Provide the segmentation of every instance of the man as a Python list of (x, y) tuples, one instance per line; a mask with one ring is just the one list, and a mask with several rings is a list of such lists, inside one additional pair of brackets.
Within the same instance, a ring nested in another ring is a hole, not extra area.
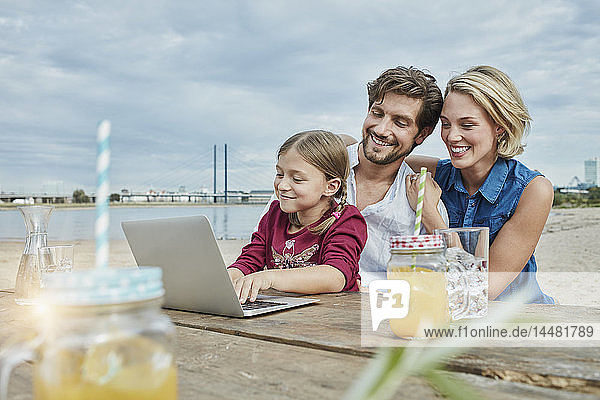
[[(400, 66), (383, 72), (379, 77), (367, 85), (369, 101), (368, 111), (362, 127), (362, 141), (358, 144), (353, 137), (343, 134), (338, 135), (347, 143), (350, 166), (350, 173), (347, 180), (348, 190), (347, 202), (358, 207), (367, 223), (368, 237), (359, 262), (362, 288), (366, 287), (373, 279), (386, 279), (387, 265), (389, 258), (389, 240), (391, 236), (414, 234), (415, 220), (415, 213), (406, 196), (406, 177), (414, 173), (404, 161), (405, 157), (431, 134), (439, 119), (443, 103), (442, 93), (437, 85), (434, 77), (412, 67), (408, 68)], [(438, 207), (441, 215), (447, 225), (448, 219), (446, 210), (440, 200)], [(421, 234), (428, 232), (427, 227), (423, 222)], [(268, 204), (262, 215), (270, 208)], [(272, 195), (271, 201), (277, 199)]]
[[(443, 103), (442, 93), (437, 85), (434, 77), (415, 68), (398, 67), (384, 71), (377, 79), (367, 84), (369, 103), (368, 111), (362, 127), (362, 141), (356, 144), (353, 138), (340, 134), (346, 143), (354, 143), (347, 147), (350, 164), (350, 174), (347, 181), (348, 187), (348, 203), (357, 206), (366, 220), (368, 228), (368, 239), (360, 260), (361, 285), (366, 287), (373, 280), (386, 278), (387, 264), (389, 257), (389, 237), (396, 235), (410, 235), (414, 233), (415, 213), (406, 196), (406, 176), (414, 173), (404, 161), (405, 157), (431, 134), (439, 119)], [(447, 213), (441, 201), (438, 205), (440, 213), (447, 222)], [(426, 233), (427, 227), (423, 226), (422, 233)]]

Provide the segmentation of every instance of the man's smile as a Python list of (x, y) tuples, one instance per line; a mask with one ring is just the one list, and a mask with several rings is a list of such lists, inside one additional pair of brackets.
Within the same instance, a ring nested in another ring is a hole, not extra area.
[(396, 145), (392, 143), (388, 143), (379, 139), (372, 133), (370, 133), (370, 136), (374, 143), (379, 146), (393, 146)]

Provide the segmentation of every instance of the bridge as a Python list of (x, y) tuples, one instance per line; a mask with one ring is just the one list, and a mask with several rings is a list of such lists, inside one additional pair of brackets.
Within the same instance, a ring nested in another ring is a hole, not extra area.
[(570, 181), (566, 187), (560, 189), (559, 191), (562, 193), (587, 194), (588, 190), (591, 185), (587, 184), (583, 182), (576, 176), (574, 176)]
[(46, 204), (71, 203), (71, 196), (63, 195), (37, 194), (31, 193), (0, 193), (0, 201), (7, 203), (32, 204)]
[(252, 191), (248, 192), (236, 191), (228, 191), (226, 196), (225, 193), (177, 193), (173, 192), (161, 193), (123, 193), (119, 194), (121, 203), (136, 202), (164, 202), (203, 203), (252, 204), (262, 204), (267, 203), (273, 193), (269, 191)]
[[(118, 193), (118, 202), (123, 203), (142, 203), (146, 202), (150, 203), (154, 202), (165, 203), (201, 203), (208, 204), (212, 203), (231, 204), (262, 204), (267, 203), (273, 193), (270, 191), (252, 191), (248, 192), (238, 191), (228, 191), (227, 195), (224, 193), (205, 193), (145, 192), (132, 192)], [(37, 194), (33, 193), (0, 193), (0, 201), (7, 203), (28, 204), (53, 204), (72, 203), (72, 195), (66, 195)], [(95, 202), (95, 193), (88, 196), (91, 203)]]
[[(249, 191), (229, 190), (232, 186), (228, 174), (228, 164), (230, 156), (237, 169), (245, 172), (232, 177), (236, 180), (233, 187), (265, 187), (263, 182), (272, 182), (272, 162), (265, 163), (252, 158), (248, 160), (248, 154), (243, 151), (228, 152), (228, 146), (224, 143), (223, 170), (223, 186), (217, 191), (217, 145), (213, 145), (211, 149), (207, 149), (203, 152), (194, 152), (191, 158), (184, 160), (167, 170), (162, 170), (144, 182), (139, 182), (137, 188), (163, 188), (156, 192), (151, 189), (146, 192), (131, 192), (127, 189), (111, 194), (112, 203), (149, 203), (153, 202), (162, 203), (202, 203), (206, 204), (215, 203), (231, 204), (246, 203), (267, 203), (274, 190), (253, 190)], [(6, 203), (29, 204), (46, 204), (73, 203), (72, 195), (68, 194), (55, 195), (44, 193), (47, 189), (42, 189), (41, 193), (24, 193), (6, 192), (0, 193), (0, 201)], [(202, 184), (187, 192), (183, 185), (177, 190), (173, 183), (179, 180), (202, 182)], [(206, 173), (211, 171), (206, 164), (212, 159), (212, 189), (204, 189), (210, 180)], [(95, 194), (87, 194), (91, 203), (95, 201)], [(190, 175), (189, 168), (194, 171)]]

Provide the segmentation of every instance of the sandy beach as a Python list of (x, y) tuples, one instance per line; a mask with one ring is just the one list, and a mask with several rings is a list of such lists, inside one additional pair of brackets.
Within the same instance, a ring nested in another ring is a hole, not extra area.
[[(543, 290), (548, 294), (558, 299), (561, 304), (600, 306), (600, 235), (600, 208), (575, 208), (573, 209), (553, 209), (545, 227), (535, 253), (539, 267), (538, 280)], [(25, 240), (16, 242), (0, 242), (0, 288), (14, 288), (14, 282)], [(95, 246), (92, 240), (68, 242), (75, 245), (75, 269), (93, 268), (94, 263), (94, 252)], [(110, 266), (134, 266), (135, 262), (126, 241), (110, 241)], [(234, 262), (247, 240), (219, 240), (218, 242), (226, 263)], [(52, 242), (48, 245), (63, 244), (59, 242)]]

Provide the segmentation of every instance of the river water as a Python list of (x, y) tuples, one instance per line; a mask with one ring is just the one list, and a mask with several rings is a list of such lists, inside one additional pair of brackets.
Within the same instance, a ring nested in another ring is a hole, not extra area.
[[(169, 217), (176, 217), (198, 215), (206, 215), (210, 221), (216, 237), (229, 239), (238, 238), (249, 239), (265, 205), (236, 205), (234, 206), (183, 206), (165, 207), (161, 206), (145, 207), (116, 207), (110, 208), (109, 239), (126, 239), (119, 224), (123, 221)], [(94, 239), (94, 229), (96, 213), (95, 208), (77, 208), (69, 209), (57, 208), (51, 215), (48, 228), (48, 240), (66, 241)], [(26, 230), (23, 217), (17, 209), (0, 210), (0, 241), (25, 240)]]

